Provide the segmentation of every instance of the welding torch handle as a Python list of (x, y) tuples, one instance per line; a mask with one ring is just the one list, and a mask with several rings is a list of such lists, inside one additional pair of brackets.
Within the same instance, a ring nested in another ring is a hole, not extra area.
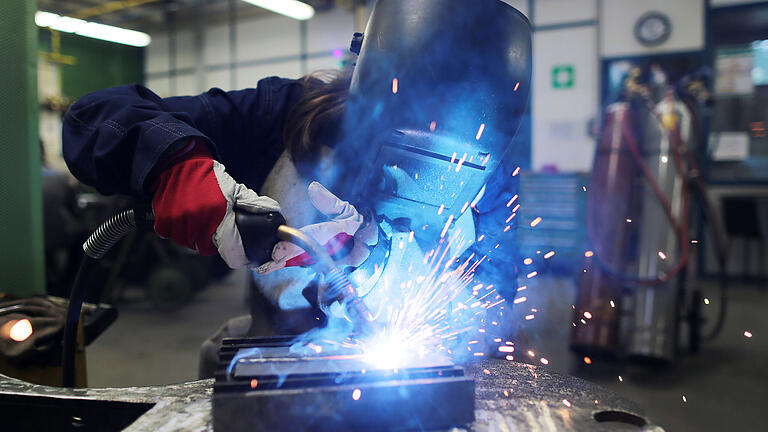
[(271, 260), (272, 252), (274, 246), (279, 240), (277, 233), (278, 228), (286, 223), (285, 218), (278, 212), (253, 213), (240, 209), (235, 209), (235, 221), (242, 240), (243, 248), (248, 259), (252, 263), (259, 265)]

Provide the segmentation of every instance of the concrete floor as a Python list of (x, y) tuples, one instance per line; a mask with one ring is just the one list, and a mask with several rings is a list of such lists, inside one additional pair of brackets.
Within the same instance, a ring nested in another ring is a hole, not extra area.
[[(542, 278), (527, 293), (526, 308), (538, 308), (537, 319), (527, 322), (521, 334), (530, 339), (538, 354), (549, 359), (548, 369), (581, 377), (599, 384), (639, 403), (653, 421), (671, 431), (722, 431), (736, 427), (742, 430), (764, 430), (763, 404), (768, 392), (768, 324), (763, 309), (768, 303), (768, 293), (756, 287), (736, 284), (732, 288), (728, 320), (721, 336), (714, 342), (703, 346), (700, 354), (685, 356), (669, 367), (645, 366), (597, 359), (589, 366), (568, 350), (571, 322), (571, 308), (574, 286), (568, 279)], [(199, 344), (229, 318), (247, 313), (243, 301), (247, 273), (235, 272), (230, 277), (199, 292), (191, 303), (177, 312), (166, 314), (157, 312), (136, 292), (124, 303), (119, 305), (120, 319), (88, 348), (89, 385), (93, 387), (165, 384), (195, 379), (197, 375), (197, 355)], [(750, 330), (755, 336), (750, 339), (743, 337), (744, 330)], [(709, 292), (713, 309), (716, 305), (714, 292)], [(521, 315), (524, 308), (519, 308), (515, 315)]]

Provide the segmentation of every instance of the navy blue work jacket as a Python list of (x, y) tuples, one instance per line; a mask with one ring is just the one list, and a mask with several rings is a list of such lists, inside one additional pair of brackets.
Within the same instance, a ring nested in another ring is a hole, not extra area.
[(232, 177), (254, 190), (259, 190), (283, 150), (282, 132), (287, 114), (303, 93), (302, 81), (270, 77), (259, 81), (256, 88), (225, 92), (217, 88), (196, 96), (161, 98), (143, 86), (134, 84), (105, 89), (86, 95), (75, 103), (66, 114), (63, 123), (63, 154), (71, 173), (83, 183), (93, 186), (102, 194), (127, 194), (147, 199), (147, 176), (163, 156), (186, 143), (193, 137), (204, 139), (218, 161), (224, 164)]

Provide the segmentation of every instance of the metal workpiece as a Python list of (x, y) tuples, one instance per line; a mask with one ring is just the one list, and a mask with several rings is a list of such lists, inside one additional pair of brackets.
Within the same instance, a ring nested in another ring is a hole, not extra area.
[[(360, 357), (324, 354), (298, 354), (290, 348), (291, 337), (265, 338), (225, 339), (220, 352), (220, 369), (215, 382), (213, 406), (216, 430), (242, 430), (288, 428), (299, 430), (361, 430), (370, 428), (407, 430), (414, 429), (414, 416), (419, 417), (419, 430), (446, 430), (446, 422), (456, 430), (473, 431), (505, 431), (524, 430), (557, 431), (611, 431), (635, 430), (663, 432), (662, 428), (653, 424), (635, 404), (584, 380), (551, 372), (544, 368), (500, 359), (488, 359), (455, 367), (448, 359), (436, 357), (422, 359), (405, 369), (376, 369)], [(236, 412), (259, 412), (251, 418), (231, 418)], [(465, 411), (472, 406), (473, 414)]]
[[(625, 431), (629, 430), (663, 432), (661, 428), (652, 424), (636, 404), (596, 385), (577, 378), (548, 372), (544, 368), (504, 360), (488, 359), (482, 362), (465, 367), (466, 374), (475, 377), (475, 421), (462, 429), (469, 431)], [(123, 430), (131, 432), (178, 431), (212, 431), (212, 388), (214, 380), (210, 379), (171, 385), (144, 387), (67, 389), (32, 384), (0, 374), (0, 406), (10, 407), (3, 426), (9, 430), (68, 430), (76, 417), (80, 423), (95, 429), (104, 424), (123, 424)], [(620, 419), (616, 421), (598, 422), (595, 417), (605, 420)], [(570, 408), (563, 404), (564, 399), (572, 403)]]
[(466, 366), (467, 373), (474, 376), (476, 385), (475, 415), (476, 419), (466, 430), (479, 432), (492, 431), (589, 431), (593, 432), (612, 431), (629, 431), (664, 432), (663, 428), (654, 424), (635, 403), (585, 380), (549, 371), (545, 368), (504, 360), (489, 359)]
[[(224, 339), (221, 347), (213, 397), (214, 429), (218, 431), (289, 430), (333, 431), (340, 430), (420, 430), (436, 430), (465, 425), (474, 420), (474, 380), (464, 375), (464, 368), (453, 366), (448, 359), (436, 355), (396, 368), (370, 362), (363, 353), (349, 349), (332, 351), (296, 349), (294, 342), (272, 338)], [(243, 412), (254, 413), (243, 417)]]

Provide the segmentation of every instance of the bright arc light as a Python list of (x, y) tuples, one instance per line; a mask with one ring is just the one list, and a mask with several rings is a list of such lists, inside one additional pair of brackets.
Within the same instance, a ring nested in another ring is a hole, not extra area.
[(408, 349), (403, 343), (393, 338), (386, 338), (371, 346), (366, 352), (364, 357), (365, 361), (377, 368), (382, 369), (396, 368), (404, 365), (409, 358)]
[(313, 17), (315, 12), (313, 7), (303, 2), (296, 0), (242, 0), (248, 3), (297, 20), (307, 20)]
[(147, 34), (142, 32), (82, 20), (74, 18), (41, 11), (37, 11), (35, 15), (35, 21), (37, 26), (44, 27), (63, 32), (76, 34), (82, 36), (133, 46), (142, 47), (149, 45), (151, 41), (151, 37)]

